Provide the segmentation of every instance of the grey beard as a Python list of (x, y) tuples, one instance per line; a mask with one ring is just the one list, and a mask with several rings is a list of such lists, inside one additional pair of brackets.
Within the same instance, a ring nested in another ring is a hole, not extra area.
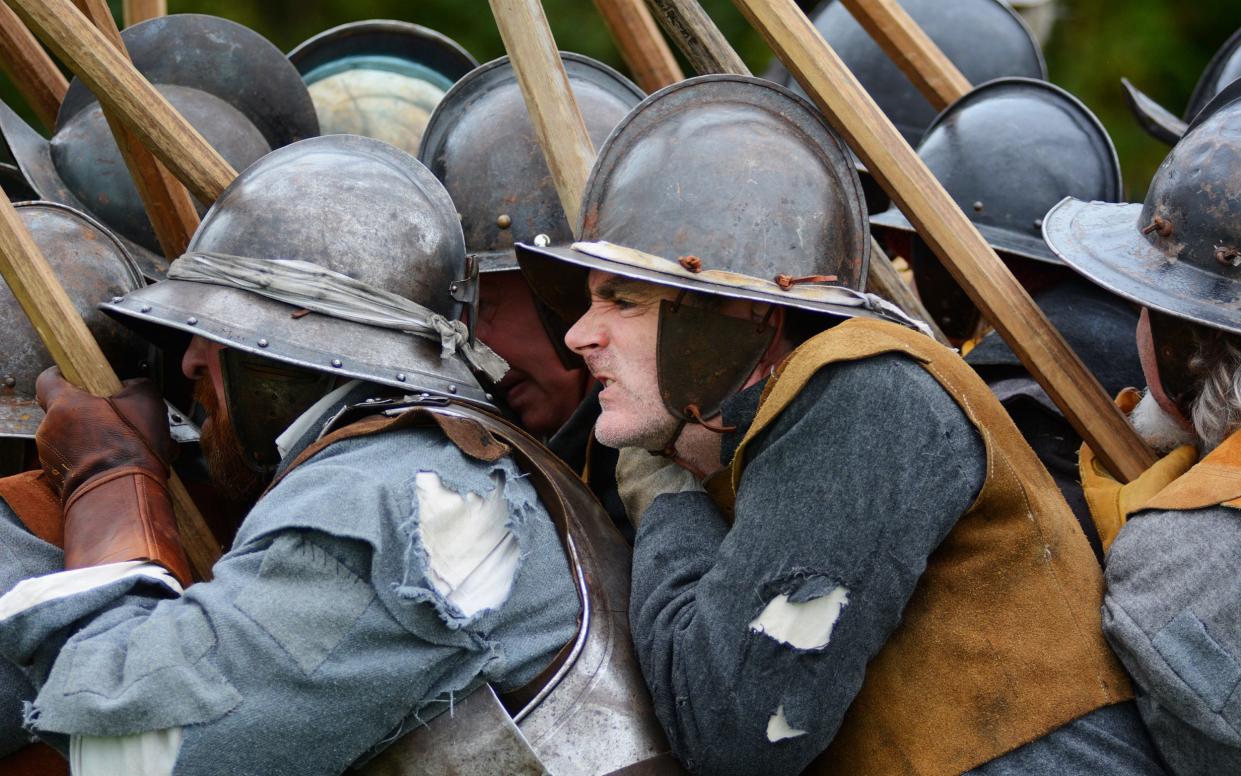
[(1139, 435), (1157, 454), (1164, 455), (1185, 444), (1199, 446), (1199, 440), (1195, 434), (1186, 430), (1161, 408), (1147, 389), (1128, 418)]

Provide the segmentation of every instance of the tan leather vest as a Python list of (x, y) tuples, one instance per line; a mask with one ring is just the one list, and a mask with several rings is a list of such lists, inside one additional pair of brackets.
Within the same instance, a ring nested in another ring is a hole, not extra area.
[[(29, 531), (42, 540), (59, 547), (63, 547), (63, 520), (60, 499), (47, 483), (41, 470), (34, 470), (0, 479), (0, 495)], [(69, 769), (67, 760), (52, 748), (42, 743), (34, 743), (0, 759), (0, 773), (9, 776), (68, 776)]]
[(634, 655), (627, 621), (631, 552), (594, 496), (569, 467), (517, 426), (464, 403), (412, 399), (369, 402), (346, 411), (326, 429), (326, 435), (298, 455), (281, 477), (335, 441), (410, 426), (435, 424), (464, 454), (487, 462), (511, 454), (529, 478), (559, 532), (581, 597), (582, 613), (578, 633), (540, 676), (522, 688), (500, 696), (484, 686), (456, 704), (453, 715), (444, 714), (407, 734), (360, 769), (367, 775), (528, 773), (605, 774), (631, 768), (650, 774), (681, 773), (658, 723)]
[(985, 384), (957, 355), (922, 335), (894, 324), (854, 319), (810, 339), (787, 359), (765, 389), (755, 420), (731, 464), (733, 493), (744, 469), (746, 446), (778, 416), (817, 371), (830, 364), (898, 353), (913, 359), (944, 386), (979, 432), (987, 454), (987, 477), (977, 498), (933, 554), (895, 632), (868, 667), (863, 684), (832, 743), (807, 773), (946, 776), (970, 770), (1036, 739), (1093, 710), (1132, 698), (1129, 680), (1102, 637), (1100, 618), (1103, 582), (1100, 569), (1074, 517), (1050, 477)]
[(1142, 510), (1191, 510), (1220, 506), (1241, 510), (1241, 430), (1234, 433), (1197, 464), (1158, 493), (1142, 506)]

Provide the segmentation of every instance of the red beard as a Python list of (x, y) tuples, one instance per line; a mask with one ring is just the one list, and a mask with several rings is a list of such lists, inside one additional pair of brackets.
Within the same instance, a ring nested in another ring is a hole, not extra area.
[(241, 443), (234, 431), (230, 418), (210, 382), (209, 378), (196, 380), (193, 397), (203, 408), (207, 417), (202, 426), (200, 442), (212, 483), (219, 496), (232, 504), (249, 506), (260, 496), (267, 483), (263, 477), (248, 465)]

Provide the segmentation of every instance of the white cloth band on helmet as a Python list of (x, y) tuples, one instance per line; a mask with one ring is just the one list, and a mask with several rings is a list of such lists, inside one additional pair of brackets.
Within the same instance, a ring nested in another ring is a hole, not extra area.
[(171, 263), (166, 277), (171, 279), (227, 286), (255, 293), (264, 297), (340, 319), (400, 331), (440, 343), (442, 359), (460, 354), (468, 364), (497, 383), (508, 370), (508, 363), (481, 341), (470, 342), (469, 331), (463, 322), (449, 319), (411, 300), (305, 261), (282, 259), (273, 260), (249, 258), (211, 252), (190, 252)]

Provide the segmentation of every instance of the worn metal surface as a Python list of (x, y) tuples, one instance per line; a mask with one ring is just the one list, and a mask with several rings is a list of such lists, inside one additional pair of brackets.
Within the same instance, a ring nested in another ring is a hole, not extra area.
[[(1060, 263), (1042, 239), (1041, 224), (1046, 211), (1066, 196), (1115, 203), (1122, 195), (1121, 169), (1115, 149), (1102, 123), (1073, 94), (1045, 81), (1022, 78), (1001, 78), (978, 87), (936, 116), (918, 147), (918, 155), (992, 247), (1001, 254), (1050, 263)], [(871, 226), (912, 233), (916, 230), (896, 207), (871, 217)], [(932, 253), (921, 252), (941, 267)], [(921, 267), (914, 267), (916, 277), (922, 280)]]
[(1241, 177), (1236, 172), (1241, 169), (1241, 83), (1235, 83), (1204, 108), (1156, 172), (1144, 204), (1107, 204), (1066, 198), (1045, 216), (1043, 230), (1048, 244), (1063, 261), (1093, 281), (1119, 295), (1169, 315), (1229, 332), (1241, 333)]
[[(453, 320), (461, 308), (450, 296), (450, 284), (461, 279), (466, 265), (463, 239), (452, 203), (436, 178), (411, 156), (381, 142), (357, 136), (336, 135), (315, 138), (274, 151), (240, 175), (206, 214), (188, 249), (262, 258), (305, 260), (413, 300)], [(311, 313), (295, 316), (293, 307), (230, 287), (174, 280), (162, 281), (104, 308), (155, 339), (177, 332), (200, 335), (233, 348), (313, 370), (394, 386), (411, 392), (424, 391), (486, 403), (485, 394), (461, 358), (440, 359), (440, 345), (415, 336)]]
[[(980, 84), (998, 77), (1013, 76), (1046, 79), (1047, 71), (1038, 42), (1019, 15), (1000, 0), (902, 0), (901, 5), (971, 84)], [(827, 0), (811, 14), (815, 26), (909, 143), (915, 147), (936, 113), (932, 106), (849, 13), (839, 0)], [(774, 73), (784, 83), (800, 93), (800, 88), (786, 72)]]
[(404, 776), (408, 774), (451, 774), (455, 776), (490, 776), (494, 774), (535, 775), (547, 772), (540, 761), (489, 685), (484, 685), (456, 702), (450, 712), (445, 712), (428, 724), (401, 739), (357, 771), (368, 776)]
[(1214, 55), (1200, 77), (1187, 104), (1181, 120), (1176, 119), (1174, 114), (1130, 84), (1126, 79), (1121, 79), (1126, 91), (1126, 101), (1140, 126), (1155, 138), (1172, 145), (1184, 134), (1187, 125), (1229, 84), (1241, 77), (1241, 28), (1233, 33)]
[(301, 74), (312, 97), (322, 134), (359, 134), (383, 140), (416, 155), (425, 126), (436, 105), (453, 83), (477, 66), (477, 62), (464, 48), (446, 36), (416, 24), (392, 20), (368, 20), (344, 24), (319, 33), (291, 50), (288, 58)]
[[(44, 202), (17, 203), (19, 215), (118, 375), (124, 378), (142, 375), (147, 357), (147, 346), (96, 308), (99, 303), (138, 289), (143, 283), (136, 264), (113, 235), (88, 216), (59, 204)], [(36, 376), (55, 363), (9, 289), (0, 280), (0, 435), (30, 438), (43, 414), (32, 405)]]
[[(517, 269), (512, 245), (533, 241), (536, 235), (547, 235), (553, 245), (563, 245), (574, 239), (531, 122), (513, 67), (507, 57), (483, 65), (459, 81), (445, 96), (428, 124), (419, 157), (447, 188), (459, 212), (468, 252), (480, 256), (482, 271)], [(594, 145), (600, 146), (619, 121), (645, 97), (640, 88), (608, 66), (577, 53), (560, 54), (576, 100)]]
[(578, 231), (581, 240), (606, 241), (676, 260), (689, 254), (700, 258), (703, 269), (722, 270), (768, 280), (784, 273), (791, 276), (834, 275), (838, 285), (858, 289), (865, 282), (869, 243), (858, 180), (842, 144), (811, 104), (782, 88), (762, 79), (728, 75), (710, 75), (688, 80), (661, 90), (627, 115), (602, 147), (588, 183)]
[[(135, 67), (153, 84), (171, 84), (206, 92), (232, 105), (260, 131), (272, 149), (320, 134), (314, 107), (300, 76), (282, 52), (262, 35), (233, 21), (203, 14), (175, 14), (145, 21), (123, 30), (122, 39)], [(72, 116), (96, 100), (84, 83), (76, 77), (71, 83), (58, 116), (57, 127), (63, 127)]]

